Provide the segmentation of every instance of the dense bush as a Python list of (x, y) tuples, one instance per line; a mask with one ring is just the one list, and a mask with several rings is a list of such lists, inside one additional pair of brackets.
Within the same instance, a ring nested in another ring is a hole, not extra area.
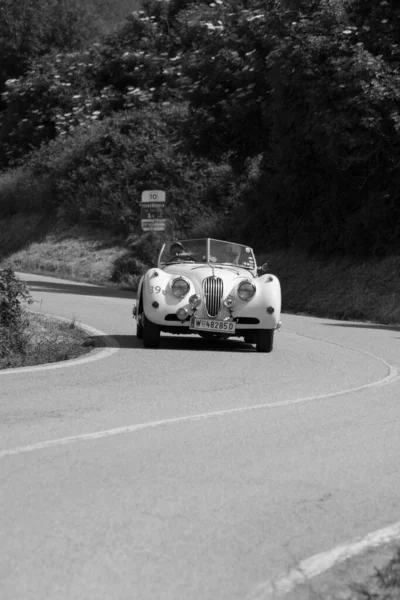
[(19, 324), (23, 315), (23, 302), (32, 303), (33, 301), (25, 283), (18, 278), (10, 268), (0, 269), (0, 325), (7, 327), (11, 327)]
[(24, 312), (23, 303), (29, 304), (33, 302), (27, 287), (25, 283), (18, 279), (10, 268), (5, 269), (0, 269), (0, 358), (4, 358), (9, 353), (13, 351), (23, 352), (25, 343), (24, 336), (25, 323), (24, 322)]
[(141, 234), (133, 234), (127, 238), (127, 242), (128, 250), (114, 262), (114, 269), (110, 280), (136, 289), (140, 278), (148, 269), (156, 264), (159, 252), (164, 239), (164, 233), (150, 232)]
[(171, 234), (185, 235), (204, 224), (216, 223), (216, 214), (222, 222), (232, 209), (240, 194), (240, 184), (233, 176), (229, 163), (214, 164), (181, 151), (176, 133), (177, 123), (185, 116), (184, 108), (175, 109), (167, 107), (159, 108), (152, 106), (138, 111), (130, 111), (108, 118), (89, 128), (81, 128), (63, 141), (56, 140), (33, 155), (26, 165), (33, 177), (39, 180), (52, 182), (52, 194), (45, 205), (46, 211), (55, 210), (58, 216), (70, 223), (93, 223), (127, 235), (133, 231), (140, 231), (140, 211), (141, 191), (148, 189), (162, 189), (167, 191), (168, 209), (171, 226)]

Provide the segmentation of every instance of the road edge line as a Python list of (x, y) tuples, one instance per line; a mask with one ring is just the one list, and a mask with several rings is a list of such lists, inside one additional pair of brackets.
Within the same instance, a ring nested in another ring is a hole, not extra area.
[(260, 584), (255, 589), (250, 595), (248, 595), (246, 600), (268, 600), (286, 595), (292, 591), (298, 586), (306, 583), (311, 579), (331, 569), (337, 565), (349, 559), (359, 555), (373, 548), (377, 548), (400, 539), (400, 521), (389, 526), (369, 533), (350, 542), (345, 543), (301, 561), (297, 566), (289, 570), (287, 574)]
[[(120, 346), (116, 339), (102, 331), (76, 320), (75, 326), (90, 334), (95, 335), (101, 338), (106, 348), (95, 348), (81, 357), (71, 359), (52, 363), (48, 363), (23, 367), (12, 368), (0, 370), (0, 377), (4, 375), (27, 373), (77, 366), (104, 359), (109, 357), (118, 352)], [(71, 322), (71, 318), (67, 318), (38, 311), (28, 310), (29, 313), (40, 315), (57, 320), (65, 322)]]

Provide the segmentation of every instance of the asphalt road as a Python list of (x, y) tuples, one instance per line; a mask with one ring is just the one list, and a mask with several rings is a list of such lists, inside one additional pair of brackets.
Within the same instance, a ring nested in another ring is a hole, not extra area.
[(235, 340), (212, 345), (197, 337), (163, 336), (160, 350), (144, 349), (134, 336), (135, 326), (131, 316), (133, 300), (130, 294), (31, 275), (27, 277), (37, 304), (34, 309), (81, 321), (114, 337), (115, 353), (101, 360), (56, 369), (0, 374), (0, 600), (259, 600), (270, 597), (268, 583), (305, 559), (400, 521), (400, 380), (400, 329), (285, 315), (272, 354), (259, 354), (250, 346)]

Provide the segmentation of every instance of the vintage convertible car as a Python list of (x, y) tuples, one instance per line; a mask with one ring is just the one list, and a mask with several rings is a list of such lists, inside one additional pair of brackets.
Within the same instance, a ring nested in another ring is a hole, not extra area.
[(273, 349), (274, 331), (280, 327), (281, 299), (280, 283), (276, 276), (266, 273), (267, 264), (258, 269), (252, 248), (234, 243), (207, 238), (170, 242), (163, 245), (159, 256), (157, 268), (151, 268), (139, 281), (137, 301), (132, 314), (137, 320), (137, 336), (146, 347), (157, 347), (160, 343), (160, 332), (179, 334), (198, 334), (207, 339), (235, 337), (244, 337), (245, 342), (255, 344), (258, 352), (269, 352)]

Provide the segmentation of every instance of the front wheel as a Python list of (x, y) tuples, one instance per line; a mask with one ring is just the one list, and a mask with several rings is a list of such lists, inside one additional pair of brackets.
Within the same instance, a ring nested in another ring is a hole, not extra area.
[(147, 318), (145, 314), (143, 314), (143, 320), (142, 335), (143, 345), (146, 347), (158, 347), (160, 343), (160, 328), (157, 324), (153, 323)]
[(136, 335), (137, 339), (142, 340), (143, 338), (143, 325), (137, 319), (136, 331)]
[(265, 329), (257, 331), (256, 336), (256, 350), (259, 352), (264, 352), (268, 353), (272, 351), (273, 347), (274, 331), (273, 329)]

